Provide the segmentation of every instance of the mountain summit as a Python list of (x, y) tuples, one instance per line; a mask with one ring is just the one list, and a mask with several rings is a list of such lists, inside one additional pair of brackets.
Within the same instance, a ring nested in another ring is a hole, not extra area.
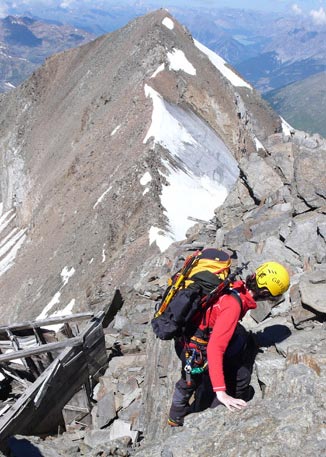
[(10, 93), (1, 96), (1, 140), (2, 160), (1, 190), (3, 206), (2, 225), (3, 254), (1, 258), (1, 308), (6, 310), (8, 302), (15, 304), (7, 318), (46, 315), (104, 302), (114, 287), (128, 283), (128, 276), (138, 264), (146, 260), (146, 252), (164, 251), (172, 242), (185, 238), (186, 230), (197, 220), (209, 220), (234, 184), (239, 174), (236, 160), (250, 153), (270, 134), (281, 129), (280, 119), (270, 110), (255, 91), (218, 56), (194, 40), (187, 31), (163, 9), (135, 20), (122, 29), (75, 49), (53, 56), (27, 81)]

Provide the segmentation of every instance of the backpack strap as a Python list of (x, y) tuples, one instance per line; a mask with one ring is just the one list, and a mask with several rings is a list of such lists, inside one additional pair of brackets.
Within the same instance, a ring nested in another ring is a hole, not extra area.
[[(212, 328), (211, 330), (208, 326), (203, 329), (197, 329), (194, 335), (195, 338), (200, 339), (207, 342), (208, 343), (209, 338)], [(239, 304), (240, 308), (240, 314), (242, 313), (243, 307), (242, 301), (240, 295), (240, 293), (236, 290), (231, 288), (226, 290), (223, 294), (224, 295), (231, 295), (236, 299)], [(203, 316), (204, 320), (203, 322), (206, 327), (206, 312), (208, 309), (212, 310), (213, 303), (212, 303), (207, 307), (209, 308), (205, 307), (203, 309), (204, 314)]]
[[(189, 277), (189, 281), (193, 281), (193, 282), (201, 287), (202, 292), (202, 296), (206, 295), (208, 294), (218, 286), (222, 281), (220, 277), (213, 273), (208, 270), (204, 270), (202, 271), (197, 273)], [(188, 287), (192, 287), (191, 283)]]
[(228, 293), (230, 294), (228, 295), (233, 295), (236, 299), (238, 302), (240, 306), (241, 314), (243, 310), (243, 305), (242, 300), (240, 296), (240, 294), (237, 290), (230, 288)]

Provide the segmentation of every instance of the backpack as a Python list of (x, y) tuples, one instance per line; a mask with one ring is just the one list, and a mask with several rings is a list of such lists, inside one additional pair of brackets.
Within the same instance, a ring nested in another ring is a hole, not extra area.
[(151, 322), (152, 327), (154, 332), (157, 337), (163, 340), (169, 340), (182, 335), (190, 335), (193, 330), (192, 321), (196, 313), (200, 310), (205, 310), (216, 296), (216, 294), (225, 293), (230, 283), (229, 279), (231, 260), (229, 254), (224, 251), (211, 248), (207, 248), (202, 251), (198, 251), (186, 258), (182, 268), (169, 279), (169, 285), (165, 291), (162, 299)]

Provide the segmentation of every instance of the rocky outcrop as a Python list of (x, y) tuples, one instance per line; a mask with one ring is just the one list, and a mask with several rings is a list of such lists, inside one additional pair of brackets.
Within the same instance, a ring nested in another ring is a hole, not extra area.
[[(45, 457), (52, 455), (48, 449), (55, 447), (58, 456), (63, 452), (70, 456), (97, 455), (118, 455), (143, 457), (164, 455), (172, 457), (224, 455), (263, 455), (270, 456), (284, 453), (295, 457), (299, 452), (309, 456), (322, 455), (324, 447), (325, 376), (326, 358), (324, 288), (326, 267), (325, 256), (326, 251), (322, 228), (325, 221), (324, 206), (320, 206), (298, 215), (294, 208), (298, 196), (294, 175), (287, 164), (287, 172), (276, 175), (284, 182), (274, 191), (256, 170), (243, 161), (243, 165), (249, 172), (246, 179), (241, 179), (223, 206), (216, 211), (216, 218), (208, 223), (199, 223), (189, 231), (188, 239), (184, 242), (172, 245), (163, 256), (154, 256), (144, 264), (137, 284), (129, 292), (135, 306), (122, 308), (106, 331), (106, 341), (111, 360), (94, 393), (93, 424), (91, 428), (77, 425), (60, 437), (41, 441), (37, 438), (27, 438)], [(264, 302), (241, 323), (253, 334), (257, 349), (253, 355), (252, 385), (256, 393), (244, 411), (232, 413), (221, 406), (188, 416), (182, 429), (169, 429), (166, 423), (167, 413), (174, 385), (179, 373), (179, 365), (171, 342), (162, 342), (154, 337), (149, 323), (157, 300), (169, 275), (189, 251), (207, 245), (222, 246), (236, 254), (235, 264), (244, 260), (250, 260), (250, 271), (263, 261), (275, 259), (287, 265), (291, 273), (291, 287), (283, 299), (277, 303)], [(264, 199), (255, 202), (250, 184), (259, 181)], [(293, 149), (294, 143), (288, 138), (278, 137), (279, 151)], [(272, 168), (274, 154), (266, 149), (263, 167)], [(291, 163), (293, 170), (301, 156), (302, 145), (295, 144), (296, 155)], [(298, 228), (302, 222), (305, 228), (301, 234), (310, 234), (301, 243)], [(300, 178), (303, 183), (311, 172), (303, 167)], [(314, 149), (304, 148), (307, 161), (315, 153)], [(312, 194), (309, 183), (306, 189), (302, 186), (300, 195)], [(267, 139), (275, 146), (276, 137)], [(325, 144), (321, 139), (320, 150), (324, 150)], [(311, 239), (312, 232), (317, 232), (316, 237)]]

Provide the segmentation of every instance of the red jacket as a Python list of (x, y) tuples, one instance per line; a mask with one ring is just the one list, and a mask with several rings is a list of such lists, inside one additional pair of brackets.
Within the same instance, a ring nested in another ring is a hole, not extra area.
[(241, 308), (238, 299), (233, 295), (223, 295), (207, 310), (205, 319), (203, 318), (199, 328), (204, 328), (208, 325), (212, 330), (207, 348), (207, 355), (209, 374), (214, 391), (226, 391), (223, 369), (223, 356), (231, 339), (239, 320), (243, 318), (246, 313), (249, 309), (255, 309), (257, 305), (255, 301), (245, 286), (244, 281), (237, 281), (232, 286), (240, 295), (242, 303)]

